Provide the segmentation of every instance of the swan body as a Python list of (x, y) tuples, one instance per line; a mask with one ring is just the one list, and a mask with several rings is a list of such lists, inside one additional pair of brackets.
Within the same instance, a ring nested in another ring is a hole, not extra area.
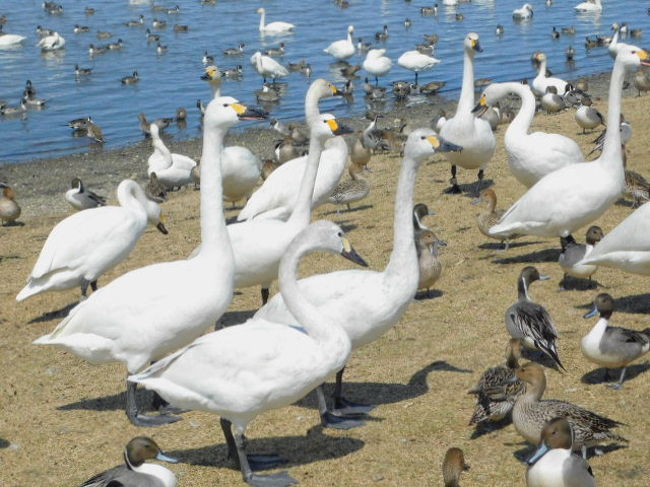
[[(241, 221), (256, 218), (272, 218), (287, 219), (292, 212), (308, 156), (303, 156), (289, 161), (283, 164), (270, 174), (261, 187), (251, 195), (246, 205), (239, 214), (237, 219)], [(322, 153), (312, 200), (312, 209), (325, 203), (337, 184), (345, 168), (348, 154), (348, 146), (340, 136), (326, 142), (325, 149)], [(319, 116), (318, 101), (322, 98), (341, 94), (336, 87), (325, 80), (319, 79), (310, 86), (305, 99), (306, 119), (308, 123)]]
[(598, 12), (602, 12), (603, 7), (602, 6), (601, 0), (589, 0), (579, 4), (574, 7), (575, 10), (581, 12), (592, 12), (596, 13)]
[(39, 41), (37, 45), (41, 48), (42, 51), (52, 51), (62, 49), (65, 47), (66, 41), (58, 32), (54, 32), (54, 33), (43, 38)]
[(528, 133), (535, 113), (535, 99), (529, 86), (509, 81), (508, 83), (495, 83), (487, 87), (481, 96), (478, 106), (492, 106), (511, 93), (517, 94), (522, 101), (521, 106), (516, 116), (507, 128), (504, 138), (505, 147), (508, 157), (508, 164), (511, 172), (518, 181), (529, 188), (543, 177), (559, 169), (585, 160), (583, 153), (577, 143), (566, 136), (541, 132)]
[(0, 30), (0, 49), (17, 47), (27, 38), (21, 35), (13, 34), (6, 34)]
[[(150, 363), (188, 344), (197, 338), (222, 315), (230, 303), (233, 291), (234, 261), (231, 245), (226, 230), (222, 204), (221, 150), (227, 130), (241, 119), (261, 117), (229, 97), (216, 97), (208, 105), (203, 123), (203, 155), (200, 167), (202, 180), (200, 210), (202, 243), (198, 254), (191, 259), (154, 264), (134, 270), (119, 277), (74, 308), (52, 333), (41, 337), (33, 343), (59, 346), (93, 363), (120, 361), (126, 365), (129, 373), (136, 373)], [(135, 425), (158, 424), (174, 421), (178, 418), (144, 416), (139, 413), (135, 398), (135, 386), (129, 385), (127, 389), (127, 416)], [(78, 215), (88, 214), (89, 210)]]
[(559, 78), (551, 77), (546, 77), (547, 65), (547, 58), (545, 54), (539, 51), (534, 58), (539, 64), (537, 76), (533, 80), (531, 84), (531, 88), (534, 94), (539, 97), (543, 96), (546, 92), (547, 88), (551, 86), (557, 90), (557, 94), (562, 95), (564, 94), (566, 90), (567, 82)]
[(78, 210), (83, 210), (107, 205), (104, 197), (98, 195), (92, 191), (87, 190), (79, 178), (74, 178), (71, 185), (73, 187), (65, 193), (65, 199), (72, 207)]
[(508, 210), (498, 224), (489, 229), (491, 234), (498, 235), (503, 232), (514, 232), (549, 237), (566, 237), (579, 228), (588, 224), (602, 215), (621, 195), (625, 186), (625, 180), (619, 127), (621, 96), (624, 74), (627, 68), (650, 62), (648, 52), (630, 49), (619, 52), (612, 72), (609, 93), (608, 123), (603, 152), (599, 158), (587, 164), (573, 164), (553, 172), (543, 177)]
[(392, 60), (384, 55), (386, 51), (385, 49), (370, 49), (367, 54), (362, 64), (362, 68), (370, 74), (374, 76), (377, 80), (379, 76), (383, 76), (389, 72), (392, 67)]
[(252, 192), (260, 178), (262, 166), (261, 160), (247, 148), (240, 146), (232, 146), (224, 149), (222, 155), (222, 166), (223, 194), (224, 200), (229, 201), (234, 203), (248, 196)]
[(147, 199), (144, 191), (136, 182), (127, 179), (121, 182), (117, 190), (117, 196), (120, 206), (105, 206), (86, 210), (72, 215), (59, 222), (50, 233), (30, 274), (27, 284), (16, 297), (17, 302), (43, 292), (64, 290), (80, 286), (84, 296), (89, 284), (94, 283), (103, 274), (125, 259), (133, 249), (138, 240), (144, 232), (148, 222), (158, 226), (161, 232), (166, 233), (166, 229), (161, 225), (161, 210), (157, 204)]
[[(388, 264), (384, 271), (368, 271), (347, 270), (312, 276), (299, 281), (298, 286), (308, 301), (318, 308), (319, 312), (344, 327), (355, 349), (373, 341), (390, 329), (400, 318), (416, 294), (419, 276), (418, 262), (414, 240), (414, 230), (412, 222), (412, 203), (416, 172), (420, 164), (436, 151), (455, 150), (460, 149), (439, 139), (431, 129), (417, 129), (410, 134), (405, 147), (404, 157), (395, 198), (393, 250)], [(255, 317), (287, 325), (299, 325), (281, 295), (276, 295), (256, 313)]]
[(464, 148), (461, 152), (447, 152), (446, 157), (452, 165), (452, 182), (455, 193), (460, 191), (455, 180), (456, 166), (468, 169), (480, 169), (479, 181), (482, 177), (482, 172), (494, 154), (496, 142), (489, 123), (485, 120), (475, 117), (472, 111), (474, 104), (474, 56), (476, 52), (482, 52), (479, 42), (479, 36), (475, 33), (469, 33), (464, 40), (464, 67), (462, 87), (460, 97), (455, 115), (444, 123), (440, 129), (440, 134), (443, 139)]
[(402, 67), (411, 71), (415, 72), (415, 83), (418, 83), (418, 72), (429, 70), (441, 61), (439, 59), (423, 54), (416, 50), (412, 50), (404, 53), (399, 57), (397, 63)]
[(343, 60), (347, 59), (351, 57), (355, 54), (356, 50), (353, 41), (354, 26), (350, 25), (347, 31), (347, 38), (345, 39), (336, 41), (331, 43), (324, 51), (338, 60)]
[(647, 237), (650, 230), (650, 203), (645, 203), (628, 216), (602, 239), (594, 248), (590, 254), (580, 262), (584, 265), (596, 265), (615, 268), (632, 273), (646, 275), (650, 275), (650, 238)]
[(154, 171), (160, 182), (169, 187), (175, 187), (187, 185), (193, 182), (191, 174), (192, 169), (197, 165), (195, 161), (189, 157), (181, 154), (171, 153), (162, 140), (159, 135), (159, 128), (154, 122), (149, 127), (152, 142), (154, 149), (153, 155), (149, 156), (147, 174), (150, 176)]
[(259, 31), (264, 34), (284, 34), (289, 33), (293, 31), (295, 27), (293, 24), (287, 22), (279, 21), (272, 22), (268, 24), (265, 23), (265, 8), (258, 8), (257, 13), (261, 15), (259, 27)]
[(286, 68), (271, 57), (263, 54), (258, 51), (251, 56), (251, 62), (259, 74), (263, 77), (265, 83), (267, 77), (271, 77), (274, 80), (281, 77), (287, 76), (289, 72)]
[[(264, 477), (252, 473), (244, 450), (243, 437), (248, 424), (262, 412), (287, 406), (301, 398), (345, 365), (351, 350), (350, 339), (338, 323), (320, 314), (302, 295), (296, 283), (298, 260), (305, 254), (314, 250), (326, 250), (340, 253), (362, 263), (343, 235), (339, 227), (332, 222), (320, 221), (309, 226), (292, 241), (280, 265), (280, 289), (299, 319), (303, 331), (270, 323), (263, 319), (253, 318), (243, 324), (225, 328), (201, 337), (189, 346), (153, 365), (139, 374), (130, 376), (129, 380), (154, 390), (175, 406), (209, 411), (219, 414), (231, 455), (237, 455), (244, 480), (253, 485), (262, 485)], [(287, 474), (287, 483), (275, 483), (271, 485), (292, 485)], [(235, 442), (231, 440), (233, 434), (230, 425), (234, 425)]]
[(527, 20), (533, 18), (533, 8), (531, 4), (526, 3), (520, 8), (513, 10), (512, 15), (513, 19), (518, 20)]

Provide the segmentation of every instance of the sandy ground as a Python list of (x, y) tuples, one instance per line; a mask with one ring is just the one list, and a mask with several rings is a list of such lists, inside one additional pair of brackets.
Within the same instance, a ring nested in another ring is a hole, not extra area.
[[(568, 400), (625, 423), (618, 431), (631, 442), (590, 460), (600, 486), (647, 487), (650, 473), (650, 423), (646, 417), (650, 363), (643, 362), (630, 368), (625, 388), (618, 392), (604, 386), (596, 368), (579, 351), (579, 340), (596, 321), (581, 319), (598, 291), (581, 288), (559, 293), (558, 241), (524, 237), (505, 254), (478, 232), (474, 221), (479, 209), (470, 205), (469, 185), (462, 196), (441, 194), (448, 185), (449, 166), (439, 158), (421, 167), (415, 201), (425, 202), (438, 214), (427, 221), (448, 244), (442, 255), (445, 268), (433, 298), (414, 301), (394, 330), (353, 355), (346, 373), (348, 397), (378, 405), (365, 427), (348, 431), (322, 430), (312, 400), (261, 415), (248, 429), (250, 451), (277, 452), (289, 459), (288, 471), (305, 486), (441, 486), (440, 464), (447, 447), (462, 447), (472, 470), (463, 475), (462, 486), (524, 486), (525, 460), (531, 449), (508, 423), (486, 433), (467, 426), (473, 407), (473, 398), (465, 393), (485, 368), (502, 362), (507, 337), (502, 313), (516, 298), (516, 278), (524, 265), (535, 265), (553, 280), (533, 284), (531, 297), (546, 306), (560, 329), (559, 351), (568, 373), (549, 371), (546, 397)], [(70, 212), (61, 196), (73, 176), (80, 174), (89, 187), (108, 194), (123, 177), (143, 177), (150, 144), (144, 141), (139, 147), (56, 159), (39, 163), (0, 167), (0, 179), (14, 184), (23, 209), (22, 226), (0, 228), (0, 367), (4, 370), (0, 382), (0, 486), (76, 486), (96, 472), (120, 463), (123, 444), (136, 435), (150, 435), (171, 455), (182, 460), (172, 467), (182, 486), (228, 486), (241, 484), (240, 473), (230, 466), (216, 416), (202, 412), (187, 412), (181, 422), (155, 429), (136, 428), (128, 423), (123, 410), (124, 367), (118, 364), (93, 366), (57, 349), (31, 345), (32, 340), (52, 330), (78, 298), (78, 290), (40, 295), (18, 305), (14, 300), (53, 225)], [(400, 162), (398, 155), (381, 155), (371, 161), (372, 194), (353, 211), (336, 214), (331, 206), (320, 207), (313, 218), (330, 218), (346, 226), (351, 241), (375, 270), (385, 266), (391, 249), (393, 193)], [(198, 192), (188, 189), (173, 194), (164, 206), (169, 236), (149, 228), (128, 260), (100, 279), (100, 286), (131, 269), (151, 263), (183, 258), (196, 246), (199, 237)], [(646, 278), (601, 268), (595, 277), (616, 299), (615, 322), (638, 330), (649, 326), (650, 303)], [(624, 99), (624, 113), (636, 131), (628, 148), (628, 165), (633, 169), (650, 176), (650, 150), (645, 137), (650, 119), (650, 97)], [(497, 131), (498, 149), (485, 175), (499, 196), (500, 207), (506, 207), (523, 193), (523, 187), (509, 174), (502, 145), (504, 126)], [(573, 119), (573, 111), (553, 116), (537, 115), (533, 128), (570, 135), (588, 152), (595, 134), (582, 135)], [(250, 315), (259, 305), (259, 289), (250, 288), (235, 296), (224, 322), (235, 323)], [(337, 256), (313, 256), (301, 266), (305, 274), (350, 267)], [(608, 232), (632, 211), (629, 204), (616, 204), (597, 223)], [(238, 135), (231, 140), (258, 148), (272, 139), (271, 133)], [(201, 147), (195, 142), (174, 145), (172, 150), (198, 157)], [(474, 183), (475, 172), (459, 171), (460, 183)], [(597, 107), (605, 112), (606, 103), (598, 100)]]

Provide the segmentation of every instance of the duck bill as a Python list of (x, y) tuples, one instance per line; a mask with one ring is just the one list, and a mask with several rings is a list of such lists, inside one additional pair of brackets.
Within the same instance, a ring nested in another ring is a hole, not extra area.
[(534, 464), (540, 459), (549, 451), (549, 447), (547, 446), (545, 442), (541, 442), (539, 446), (535, 452), (533, 454), (526, 462), (529, 466)]
[(482, 202), (482, 198), (480, 197), (478, 197), (474, 199), (469, 203), (472, 205), (477, 205), (481, 203)]
[(438, 246), (440, 246), (444, 247), (448, 246), (448, 243), (446, 241), (442, 240), (437, 240), (436, 242)]
[(161, 232), (162, 234), (166, 235), (169, 233), (164, 224), (165, 223), (159, 222), (156, 226), (157, 230)]
[(441, 144), (440, 145), (436, 150), (436, 152), (460, 152), (464, 149), (460, 146), (444, 140), (440, 139)]
[(159, 452), (156, 456), (155, 458), (159, 460), (164, 461), (170, 463), (178, 463), (179, 461), (178, 459), (170, 457), (161, 452)]
[(586, 319), (591, 318), (597, 315), (598, 311), (597, 307), (594, 305), (593, 309), (583, 315), (583, 318)]
[(546, 275), (541, 275), (540, 273), (539, 278), (539, 280), (550, 280), (550, 276)]
[(239, 120), (264, 120), (268, 118), (268, 112), (256, 108), (246, 107), (246, 109), (243, 113), (238, 114)]

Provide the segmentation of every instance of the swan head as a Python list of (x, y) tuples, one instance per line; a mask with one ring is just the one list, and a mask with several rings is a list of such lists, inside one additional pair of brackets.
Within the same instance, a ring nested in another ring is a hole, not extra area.
[(582, 317), (586, 319), (592, 317), (599, 313), (603, 317), (609, 318), (612, 314), (614, 309), (614, 300), (610, 294), (606, 293), (601, 293), (596, 297), (594, 301), (592, 310), (591, 310)]
[(460, 146), (447, 142), (440, 138), (432, 129), (425, 128), (421, 128), (413, 131), (408, 138), (404, 150), (404, 155), (414, 160), (418, 163), (422, 162), (428, 157), (437, 152), (450, 152), (463, 150)]
[(547, 60), (547, 57), (545, 53), (540, 51), (537, 51), (534, 56), (534, 60), (538, 65)]
[(265, 13), (265, 9), (263, 8), (258, 8), (256, 11), (256, 13), (260, 14), (264, 14)]
[(156, 229), (166, 236), (169, 233), (164, 223), (164, 218), (162, 210), (158, 203), (155, 202), (146, 197), (145, 196), (144, 201), (145, 210), (147, 214), (147, 219), (149, 224), (156, 227)]
[(479, 42), (479, 35), (474, 32), (470, 32), (466, 37), (464, 43), (466, 50), (471, 53), (478, 52), (482, 52), (483, 50)]
[(641, 65), (646, 66), (650, 66), (650, 54), (647, 50), (638, 48), (636, 46), (626, 45), (618, 50), (615, 62), (622, 62), (625, 67), (628, 68), (637, 67)]
[(206, 67), (204, 73), (201, 77), (202, 80), (209, 81), (214, 81), (218, 80), (223, 77), (223, 75), (215, 65), (211, 65)]
[(347, 29), (347, 32), (350, 34), (354, 33), (355, 29), (353, 25), (349, 25)]
[(324, 220), (320, 220), (311, 224), (296, 236), (290, 245), (285, 254), (298, 253), (307, 249), (311, 251), (326, 251), (336, 253), (355, 263), (364, 267), (368, 266), (364, 259), (355, 251), (340, 226), (333, 222)]
[(346, 126), (340, 124), (332, 114), (323, 114), (315, 119), (315, 120), (310, 127), (310, 136), (315, 137), (322, 142), (335, 136), (353, 133), (352, 129)]
[(124, 453), (127, 464), (132, 467), (137, 467), (143, 464), (146, 460), (155, 459), (166, 461), (172, 463), (176, 463), (179, 461), (165, 455), (153, 439), (141, 436), (143, 437), (135, 437), (126, 445)]
[(268, 114), (260, 110), (247, 107), (241, 104), (234, 98), (226, 96), (216, 97), (208, 104), (204, 117), (204, 123), (206, 127), (217, 128), (215, 127), (228, 128), (242, 120), (262, 120), (268, 118)]

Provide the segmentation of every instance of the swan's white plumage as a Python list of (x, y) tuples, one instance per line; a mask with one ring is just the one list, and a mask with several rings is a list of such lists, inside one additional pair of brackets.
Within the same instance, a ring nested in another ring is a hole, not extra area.
[(257, 11), (261, 16), (259, 26), (259, 31), (264, 34), (285, 34), (289, 33), (294, 30), (295, 27), (294, 24), (282, 21), (276, 21), (266, 24), (265, 21), (265, 9), (260, 7)]
[(169, 187), (183, 186), (194, 182), (190, 171), (198, 164), (191, 158), (181, 154), (171, 153), (162, 140), (159, 135), (159, 129), (157, 125), (153, 123), (150, 126), (150, 133), (154, 151), (148, 160), (148, 165), (147, 174), (151, 177), (151, 173), (155, 172), (160, 182)]
[(338, 60), (343, 60), (347, 59), (351, 57), (355, 54), (356, 50), (352, 39), (352, 35), (354, 32), (354, 27), (350, 25), (347, 31), (347, 38), (345, 39), (332, 42), (324, 51)]
[(538, 73), (531, 83), (531, 88), (534, 94), (540, 97), (544, 95), (548, 87), (554, 87), (559, 95), (563, 95), (566, 90), (567, 82), (559, 78), (546, 76), (547, 66), (547, 56), (543, 53), (538, 53), (535, 59), (539, 62)]

